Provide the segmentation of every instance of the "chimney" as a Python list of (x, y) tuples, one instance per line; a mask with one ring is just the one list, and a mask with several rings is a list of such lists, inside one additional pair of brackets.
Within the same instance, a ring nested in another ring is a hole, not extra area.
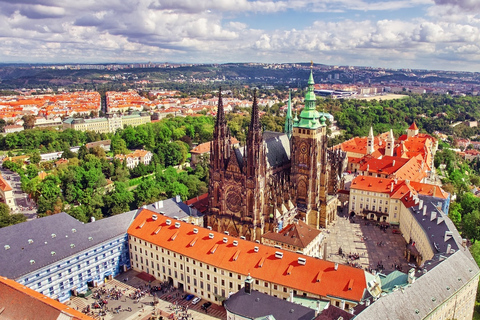
[(419, 206), (420, 211), (423, 207), (423, 200), (420, 200), (419, 205)]
[(392, 161), (392, 165), (394, 168), (395, 164), (395, 160)]
[(157, 201), (157, 209), (163, 208), (163, 200), (159, 200), (161, 201)]
[(369, 164), (367, 164), (367, 173), (369, 170)]
[(411, 268), (408, 273), (408, 282), (409, 284), (413, 284), (415, 281), (415, 269), (413, 268)]
[(341, 303), (340, 308), (343, 310), (345, 310), (345, 300), (341, 300)]
[(250, 275), (250, 273), (249, 273), (244, 282), (244, 287), (245, 293), (250, 295), (253, 288), (253, 279)]
[(315, 317), (316, 318), (320, 313), (320, 302), (318, 299), (316, 302)]
[(294, 296), (293, 291), (294, 290), (290, 290), (289, 298), (290, 296), (289, 301), (293, 303)]
[(423, 216), (424, 216), (428, 215), (426, 214), (427, 208), (426, 204), (423, 208)]
[(365, 302), (365, 306), (367, 307), (370, 306), (370, 299), (367, 299)]
[(95, 217), (92, 216), (91, 218), (91, 222), (95, 222)]
[(338, 270), (338, 263), (335, 263), (334, 268), (335, 271)]
[(176, 202), (179, 203), (181, 202), (181, 197), (182, 196), (178, 195), (176, 197)]
[(446, 254), (450, 254), (451, 252), (451, 244), (448, 244), (447, 247)]
[(390, 187), (392, 193), (394, 189), (394, 183), (392, 180), (391, 185), (391, 189)]

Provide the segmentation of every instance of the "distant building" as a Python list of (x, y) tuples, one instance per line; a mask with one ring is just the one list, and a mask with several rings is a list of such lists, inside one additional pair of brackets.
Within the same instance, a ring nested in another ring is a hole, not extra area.
[(204, 213), (200, 211), (194, 206), (188, 204), (188, 201), (182, 202), (181, 198), (178, 194), (177, 196), (169, 199), (164, 200), (160, 200), (148, 205), (142, 207), (158, 213), (166, 217), (167, 217), (179, 220), (199, 226), (203, 226), (203, 217)]
[(368, 137), (355, 137), (334, 147), (347, 153), (348, 161), (348, 170), (354, 172), (358, 172), (363, 157), (368, 156), (377, 159), (382, 159), (386, 156), (410, 159), (417, 157), (420, 162), (421, 168), (427, 178), (434, 178), (435, 173), (434, 162), (434, 157), (438, 148), (438, 141), (428, 134), (420, 133), (418, 128), (414, 122), (407, 130), (407, 133), (395, 140), (392, 129), (375, 137), (371, 127)]
[[(192, 165), (193, 165), (199, 162), (200, 157), (203, 155), (207, 156), (210, 155), (210, 150), (212, 142), (210, 141), (198, 145), (195, 147), (190, 151), (191, 155), (191, 161)], [(239, 142), (235, 137), (231, 137), (230, 139), (232, 144), (235, 148), (239, 147)]]
[(93, 148), (98, 146), (105, 150), (107, 152), (111, 150), (111, 140), (100, 140), (102, 141), (97, 141), (88, 143), (84, 146), (88, 149)]
[(66, 302), (72, 294), (86, 292), (89, 286), (94, 286), (117, 275), (130, 267), (127, 242), (127, 230), (136, 215), (136, 211), (131, 211), (93, 222), (84, 224), (65, 213), (61, 213), (6, 227), (0, 229), (0, 247), (2, 251), (0, 258), (0, 274), (4, 276), (60, 302)]
[(57, 127), (62, 126), (62, 120), (60, 117), (56, 117), (52, 119), (47, 119), (43, 117), (37, 117), (35, 121), (34, 127), (36, 128), (53, 127)]
[(145, 150), (135, 150), (135, 151), (127, 155), (119, 154), (115, 155), (115, 159), (117, 159), (121, 161), (126, 161), (126, 166), (130, 169), (132, 169), (136, 167), (141, 163), (145, 165), (149, 165), (152, 159), (153, 154), (149, 151)]
[(8, 205), (11, 210), (15, 209), (15, 204), (13, 194), (13, 190), (9, 183), (0, 175), (0, 201), (1, 201)]
[(69, 118), (63, 121), (63, 129), (68, 129), (68, 128), (81, 131), (94, 131), (100, 133), (112, 133), (119, 129), (122, 129), (126, 126), (133, 126), (133, 127), (151, 122), (151, 119), (149, 114), (145, 112), (129, 115), (124, 116), (110, 115), (106, 118), (82, 119), (84, 118)]
[(5, 133), (10, 133), (19, 132), (24, 130), (24, 127), (20, 125), (6, 125), (4, 128)]

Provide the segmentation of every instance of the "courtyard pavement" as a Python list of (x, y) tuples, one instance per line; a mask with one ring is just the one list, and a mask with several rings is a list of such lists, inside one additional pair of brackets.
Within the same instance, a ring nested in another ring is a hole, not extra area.
[[(86, 298), (80, 297), (73, 297), (66, 304), (80, 311), (84, 311), (90, 305), (90, 316), (103, 320), (129, 320), (138, 319), (142, 320), (153, 319), (165, 319), (211, 320), (226, 319), (226, 310), (221, 306), (217, 306), (214, 304), (208, 309), (208, 313), (202, 310), (201, 306), (205, 301), (203, 299), (194, 306), (191, 301), (187, 301), (182, 298), (183, 293), (173, 288), (168, 289), (164, 287), (164, 290), (156, 292), (156, 298), (152, 295), (148, 293), (138, 299), (132, 297), (139, 290), (148, 290), (149, 286), (153, 287), (155, 286), (159, 287), (163, 284), (157, 280), (150, 283), (141, 279), (136, 276), (140, 273), (134, 270), (130, 270), (121, 274), (114, 279), (108, 281), (101, 286), (91, 289), (94, 293), (102, 289), (108, 290), (122, 291), (122, 295), (118, 300), (103, 294), (102, 299), (109, 301), (104, 309), (97, 308), (93, 308), (93, 304), (100, 300), (94, 298), (92, 294)], [(119, 307), (118, 313), (114, 310)], [(155, 308), (152, 304), (156, 301)], [(102, 311), (107, 311), (105, 315)]]
[(356, 217), (352, 220), (344, 213), (340, 213), (335, 222), (324, 231), (325, 236), (324, 245), (327, 249), (326, 260), (358, 267), (368, 271), (375, 270), (384, 274), (387, 274), (396, 269), (406, 273), (411, 268), (408, 264), (404, 257), (404, 251), (407, 244), (400, 233), (393, 233), (393, 227), (383, 230), (378, 226), (376, 221), (368, 221)]

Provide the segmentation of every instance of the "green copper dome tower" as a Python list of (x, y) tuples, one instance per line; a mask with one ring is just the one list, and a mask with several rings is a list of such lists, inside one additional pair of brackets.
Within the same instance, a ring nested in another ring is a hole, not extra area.
[(294, 127), (298, 127), (310, 129), (315, 129), (322, 126), (319, 120), (320, 116), (319, 112), (316, 109), (316, 97), (314, 92), (314, 88), (313, 71), (311, 66), (311, 71), (310, 76), (308, 82), (308, 87), (304, 102), (305, 106), (300, 115), (298, 123), (294, 123)]

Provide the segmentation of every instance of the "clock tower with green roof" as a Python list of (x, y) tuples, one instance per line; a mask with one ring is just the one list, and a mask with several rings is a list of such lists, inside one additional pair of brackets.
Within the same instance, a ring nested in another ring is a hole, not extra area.
[(332, 220), (330, 215), (335, 214), (327, 212), (327, 188), (326, 186), (328, 178), (327, 163), (327, 153), (326, 118), (316, 110), (316, 97), (314, 91), (314, 86), (313, 71), (311, 70), (308, 82), (308, 87), (304, 102), (305, 106), (298, 117), (294, 119), (291, 142), (291, 163), (292, 181), (295, 186), (295, 195), (296, 203), (300, 216), (305, 219), (306, 223), (312, 226), (321, 227), (325, 227)]

